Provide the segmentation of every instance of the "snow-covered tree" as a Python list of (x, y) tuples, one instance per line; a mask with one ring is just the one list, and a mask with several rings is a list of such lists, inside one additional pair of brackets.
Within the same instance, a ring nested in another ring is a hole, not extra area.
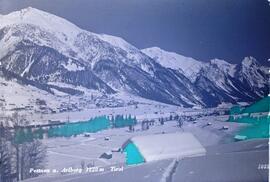
[(37, 176), (38, 175), (34, 173), (30, 173), (30, 168), (40, 169), (44, 168), (46, 155), (46, 148), (39, 140), (35, 140), (32, 142), (22, 144), (21, 149), (21, 155), (20, 159), (21, 167), (20, 171), (22, 180), (25, 179)]

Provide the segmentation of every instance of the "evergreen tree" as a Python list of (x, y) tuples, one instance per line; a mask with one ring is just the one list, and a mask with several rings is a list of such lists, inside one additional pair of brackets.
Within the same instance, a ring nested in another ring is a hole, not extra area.
[(32, 142), (34, 137), (33, 133), (31, 129), (32, 128), (27, 128), (25, 134), (25, 141), (23, 142)]
[(40, 127), (39, 126), (39, 130), (38, 128), (34, 133), (34, 138), (39, 139), (43, 139), (44, 130)]

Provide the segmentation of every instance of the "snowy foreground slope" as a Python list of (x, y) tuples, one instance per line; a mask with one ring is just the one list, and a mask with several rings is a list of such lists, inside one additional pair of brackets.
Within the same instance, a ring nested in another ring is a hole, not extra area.
[[(134, 103), (141, 98), (154, 101), (186, 107), (213, 107), (225, 102), (231, 103), (242, 102), (251, 102), (265, 95), (267, 91), (266, 74), (263, 69), (254, 58), (246, 58), (238, 65), (233, 65), (221, 60), (215, 60), (205, 63), (173, 53), (169, 53), (158, 48), (150, 48), (141, 51), (121, 38), (108, 35), (101, 35), (83, 30), (63, 18), (32, 8), (27, 8), (9, 14), (0, 16), (0, 75), (5, 81), (12, 80), (25, 87), (34, 87), (53, 96), (48, 97), (62, 97), (58, 105), (66, 106), (69, 99), (79, 101), (85, 100), (80, 106), (76, 105), (71, 109), (79, 110), (90, 105), (100, 107), (118, 107)], [(48, 102), (46, 112), (60, 112), (53, 105)], [(12, 109), (23, 108), (15, 102), (10, 102)], [(0, 88), (0, 94), (2, 98), (8, 97), (6, 91)], [(30, 107), (39, 107), (32, 103)], [(135, 100), (126, 98), (135, 97)], [(33, 98), (21, 98), (28, 100)], [(39, 95), (36, 99), (43, 97)], [(5, 109), (9, 111), (10, 107)]]
[[(202, 181), (250, 181), (268, 181), (268, 170), (257, 170), (260, 163), (267, 163), (267, 157), (268, 151), (263, 151), (251, 151), (244, 153), (240, 153), (233, 152), (229, 154), (224, 154), (206, 157), (191, 158), (188, 162), (188, 160), (180, 161), (175, 173), (173, 173), (172, 181), (175, 182), (183, 181), (192, 182), (197, 182), (199, 178), (201, 182)], [(44, 182), (49, 181), (86, 182), (90, 181), (109, 182), (107, 181), (116, 182), (126, 181), (135, 182), (153, 182), (164, 181), (164, 174), (169, 167), (172, 162), (168, 164), (168, 161), (159, 161), (157, 162), (149, 163), (141, 166), (137, 166), (125, 169), (125, 171), (116, 173), (115, 172), (111, 172), (103, 174), (95, 175), (88, 174), (57, 177), (53, 177), (41, 178), (37, 180), (27, 180), (30, 181), (37, 181)], [(242, 164), (245, 163), (247, 164), (244, 166), (236, 164)]]
[[(104, 172), (94, 172), (70, 173), (63, 175), (53, 175), (43, 176), (27, 180), (24, 180), (31, 182), (38, 181), (42, 182), (51, 181), (72, 181), (77, 182), (92, 181), (109, 182), (140, 181), (144, 182), (185, 181), (202, 181), (267, 181), (268, 175), (268, 171), (264, 169), (258, 169), (260, 164), (267, 164), (268, 160), (268, 142), (267, 138), (262, 140), (252, 140), (248, 141), (225, 144), (206, 146), (206, 155), (181, 159), (176, 162), (174, 159), (149, 162), (141, 165), (130, 166), (126, 166), (118, 162), (110, 164), (97, 164), (97, 166), (104, 166), (105, 170)], [(95, 147), (99, 151), (97, 146), (106, 148), (110, 146), (104, 143), (99, 145), (94, 141), (99, 138), (86, 141), (82, 144), (78, 145), (75, 141), (72, 145), (73, 138), (69, 143), (69, 150), (74, 151), (64, 155), (68, 150), (62, 150), (62, 152), (55, 152), (52, 156), (54, 158), (54, 165), (50, 167), (55, 167), (61, 163), (65, 163), (67, 168), (67, 161), (75, 161), (75, 157), (79, 152), (74, 152), (75, 148), (89, 146)], [(123, 137), (124, 132), (121, 132), (121, 136), (115, 135), (112, 132), (111, 138), (113, 142), (116, 142), (114, 137)], [(111, 166), (123, 168), (124, 170), (112, 172), (111, 170)], [(88, 152), (79, 154), (77, 161), (79, 162)], [(62, 143), (62, 145), (68, 147), (67, 144)], [(61, 150), (52, 148), (50, 150)], [(61, 156), (66, 157), (65, 161)], [(187, 129), (188, 125), (184, 128)], [(214, 133), (211, 134), (213, 137)]]

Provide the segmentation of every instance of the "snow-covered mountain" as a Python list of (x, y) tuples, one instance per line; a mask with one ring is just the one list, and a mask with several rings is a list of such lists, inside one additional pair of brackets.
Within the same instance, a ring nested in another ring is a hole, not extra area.
[(199, 95), (193, 85), (182, 75), (171, 70), (168, 70), (143, 53), (138, 49), (120, 38), (107, 35), (100, 35), (82, 30), (73, 24), (57, 16), (32, 8), (28, 8), (7, 15), (1, 16), (0, 35), (0, 44), (1, 48), (0, 61), (3, 68), (24, 78), (44, 84), (57, 84), (60, 82), (99, 91), (105, 94), (111, 94), (123, 91), (143, 97), (167, 103), (185, 106), (190, 106), (203, 103), (200, 102)]
[[(207, 64), (172, 53), (168, 53), (158, 48), (152, 48), (141, 51), (121, 38), (102, 34), (97, 34), (83, 30), (63, 18), (32, 8), (28, 8), (8, 14), (0, 16), (0, 59), (2, 74), (14, 78), (24, 84), (33, 86), (48, 91), (51, 95), (59, 91), (69, 94), (86, 94), (93, 91), (108, 95), (122, 92), (161, 102), (188, 107), (196, 105), (205, 106), (214, 106), (222, 102), (226, 102), (245, 101), (247, 94), (254, 99), (264, 94), (257, 90), (265, 87), (264, 81), (249, 81), (248, 83), (259, 85), (244, 96), (230, 96), (232, 90), (238, 93), (242, 91), (237, 83), (241, 83), (240, 87), (247, 82), (247, 77), (253, 75), (260, 79), (265, 78), (260, 72), (256, 73), (257, 67), (250, 69), (245, 66), (231, 65), (224, 61), (214, 60)], [(212, 70), (213, 75), (206, 71), (207, 69)], [(232, 82), (232, 86), (228, 86), (226, 82)], [(236, 73), (240, 75), (235, 77)], [(219, 96), (213, 96), (214, 93)], [(252, 70), (252, 74), (248, 73)], [(84, 88), (82, 92), (80, 88)]]
[(158, 47), (152, 47), (150, 48), (146, 48), (141, 51), (150, 57), (155, 60), (164, 67), (180, 71), (182, 73), (192, 81), (194, 81), (196, 77), (196, 76), (202, 67), (205, 64), (192, 58), (183, 56), (172, 52), (165, 51)]
[(202, 99), (204, 103), (207, 103), (207, 105), (215, 105), (221, 102), (226, 102), (245, 101), (250, 102), (267, 95), (269, 89), (267, 83), (268, 77), (266, 72), (266, 68), (258, 63), (254, 57), (248, 57), (244, 58), (242, 62), (238, 65), (229, 63), (223, 60), (215, 59), (211, 60), (208, 62), (201, 62), (194, 59), (185, 57), (181, 55), (171, 52), (166, 51), (156, 47), (144, 49), (143, 48), (142, 52), (149, 56), (165, 67), (176, 70), (184, 74), (195, 86), (203, 96)]

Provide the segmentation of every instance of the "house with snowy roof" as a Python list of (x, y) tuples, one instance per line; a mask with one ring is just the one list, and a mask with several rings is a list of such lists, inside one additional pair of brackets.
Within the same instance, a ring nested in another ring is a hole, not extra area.
[(183, 158), (197, 156), (205, 155), (206, 151), (199, 141), (190, 133), (183, 133), (178, 132), (178, 133), (161, 134), (157, 134), (142, 136), (136, 136), (128, 140), (123, 144), (122, 149), (126, 156), (126, 165), (130, 165), (159, 160), (175, 158)]

